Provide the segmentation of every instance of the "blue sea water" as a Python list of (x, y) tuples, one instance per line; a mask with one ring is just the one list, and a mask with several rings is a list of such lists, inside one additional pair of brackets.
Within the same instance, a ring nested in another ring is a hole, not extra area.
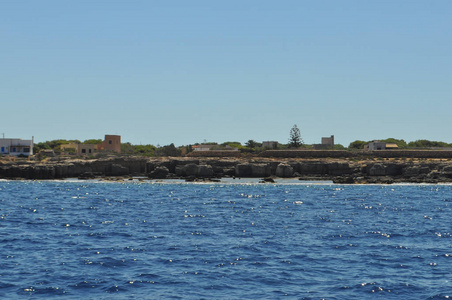
[(82, 181), (0, 181), (0, 299), (44, 299), (53, 298), (76, 299), (347, 299), (447, 299), (452, 296), (452, 228), (451, 221), (452, 185), (374, 185), (294, 184), (223, 183), (201, 184), (141, 182), (113, 183)]

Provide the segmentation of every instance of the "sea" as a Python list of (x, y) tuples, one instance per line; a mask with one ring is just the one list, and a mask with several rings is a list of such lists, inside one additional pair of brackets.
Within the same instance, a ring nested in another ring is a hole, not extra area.
[(157, 181), (135, 180), (112, 182), (72, 180), (56, 181), (0, 181), (0, 299), (450, 299), (452, 292), (452, 185), (339, 185), (328, 182), (303, 182), (296, 180), (279, 180), (276, 184), (260, 183), (256, 180), (229, 180), (212, 183), (186, 183), (182, 181)]

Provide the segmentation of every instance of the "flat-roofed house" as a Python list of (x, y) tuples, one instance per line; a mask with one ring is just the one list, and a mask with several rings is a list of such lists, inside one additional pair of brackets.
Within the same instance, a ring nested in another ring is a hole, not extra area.
[(218, 146), (219, 145), (207, 144), (202, 144), (200, 145), (196, 145), (192, 146), (193, 151), (209, 151), (213, 148)]
[(28, 140), (24, 140), (16, 138), (1, 138), (0, 141), (0, 154), (6, 155), (23, 156), (28, 156), (26, 157), (33, 155), (33, 153), (34, 139)]
[(97, 145), (93, 144), (79, 144), (72, 143), (68, 144), (64, 144), (60, 146), (61, 151), (69, 153), (73, 153), (79, 156), (94, 154), (96, 150)]
[(371, 142), (365, 146), (365, 150), (371, 151), (384, 150), (391, 150), (398, 149), (398, 145), (394, 143), (387, 143), (378, 141), (375, 141)]

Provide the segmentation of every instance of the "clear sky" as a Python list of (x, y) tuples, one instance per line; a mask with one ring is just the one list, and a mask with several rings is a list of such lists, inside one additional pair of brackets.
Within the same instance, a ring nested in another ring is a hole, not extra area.
[(184, 145), (200, 142), (255, 141), (274, 140), (287, 144), (291, 127), (296, 123), (306, 144), (319, 143), (322, 136), (335, 135), (336, 142), (346, 146), (354, 140), (369, 140), (393, 137), (410, 141), (425, 139), (452, 142), (452, 1), (399, 0), (357, 1), (252, 0), (204, 1), (191, 0), (133, 1), (100, 0), (50, 1), (5, 0), (0, 3), (0, 132), (6, 137), (28, 139), (34, 136), (36, 142), (62, 138), (79, 140), (103, 138), (104, 134), (120, 134), (123, 142), (135, 144)]

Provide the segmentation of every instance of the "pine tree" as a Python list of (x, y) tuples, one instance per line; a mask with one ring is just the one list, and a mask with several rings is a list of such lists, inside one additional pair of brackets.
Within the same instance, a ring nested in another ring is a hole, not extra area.
[(296, 124), (294, 125), (290, 131), (289, 146), (289, 148), (296, 148), (300, 147), (303, 143), (303, 141), (301, 137), (300, 131)]

